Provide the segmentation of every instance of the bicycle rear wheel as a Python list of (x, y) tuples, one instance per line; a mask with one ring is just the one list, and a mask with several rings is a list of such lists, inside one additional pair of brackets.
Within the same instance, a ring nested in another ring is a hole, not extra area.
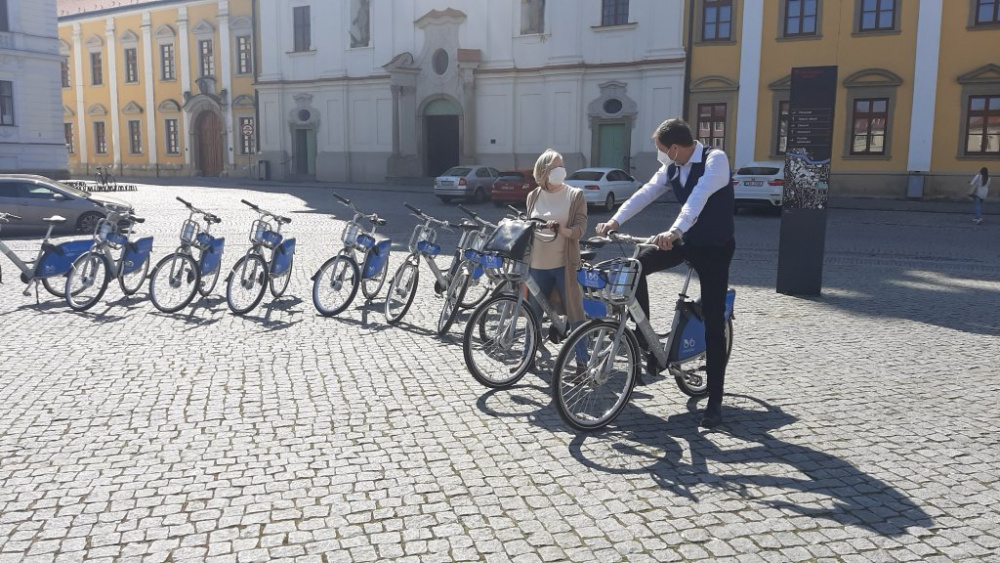
[(257, 254), (247, 254), (236, 263), (229, 277), (227, 285), (227, 303), (234, 314), (241, 315), (247, 313), (259, 304), (267, 288), (268, 269), (263, 258)]
[[(213, 271), (200, 275), (200, 281), (197, 290), (202, 297), (206, 297), (210, 295), (216, 285), (221, 273), (221, 263), (218, 263)], [(201, 271), (201, 265), (199, 260), (198, 270)]]
[[(707, 358), (703, 355), (669, 369), (670, 373), (675, 376), (675, 381), (681, 391), (686, 395), (694, 397), (708, 396)], [(733, 339), (733, 330), (732, 319), (729, 319), (725, 327), (726, 347), (726, 362), (728, 362), (732, 347)]]
[(107, 258), (102, 254), (92, 251), (84, 254), (75, 260), (68, 275), (64, 294), (68, 305), (76, 311), (85, 311), (89, 309), (99, 301), (106, 291), (110, 278), (110, 266)]
[(339, 255), (327, 260), (314, 277), (313, 292), (313, 303), (319, 313), (324, 316), (332, 316), (343, 312), (351, 303), (355, 297), (359, 286), (360, 271), (355, 261), (351, 258)]
[(454, 322), (457, 316), (462, 301), (468, 288), (470, 280), (470, 276), (468, 271), (465, 267), (461, 267), (452, 279), (444, 295), (444, 303), (439, 317), (437, 329), (438, 335), (443, 335), (447, 333)]
[[(66, 276), (53, 276), (55, 277), (42, 278), (42, 284), (46, 291), (52, 295), (61, 298), (65, 296), (65, 284), (67, 279)], [(58, 289), (54, 286), (50, 280), (55, 279), (53, 278), (57, 277), (62, 280), (62, 288)]]
[(523, 301), (518, 308), (518, 298), (507, 295), (500, 295), (485, 302), (473, 312), (465, 331), (463, 342), (463, 355), (468, 369), (475, 379), (484, 386), (492, 388), (504, 388), (513, 385), (525, 375), (532, 363), (539, 341), (539, 321)]
[[(388, 265), (388, 259), (385, 259), (380, 270), (374, 277), (361, 280), (361, 291), (365, 298), (370, 301), (376, 297), (384, 284), (387, 275)], [(361, 268), (362, 272), (367, 266), (367, 262), (373, 258), (373, 249), (368, 249), (365, 255), (365, 265)]]
[(404, 317), (413, 302), (419, 281), (419, 255), (414, 253), (409, 255), (397, 269), (389, 286), (385, 304), (385, 314), (388, 324), (396, 324)]
[(477, 278), (473, 278), (470, 274), (470, 279), (467, 290), (460, 304), (463, 309), (472, 309), (478, 307), (484, 300), (490, 296), (494, 288), (493, 280), (483, 273)]
[(122, 264), (122, 270), (120, 270), (118, 278), (119, 284), (124, 294), (128, 296), (134, 295), (142, 286), (148, 275), (150, 267), (150, 259), (147, 254), (143, 263), (139, 268), (128, 273), (124, 273), (124, 264)]
[(200, 278), (196, 264), (192, 257), (186, 254), (176, 253), (165, 257), (156, 265), (150, 278), (149, 288), (150, 298), (155, 308), (164, 313), (174, 313), (186, 307), (193, 299)]
[[(579, 430), (590, 431), (604, 427), (618, 416), (628, 403), (639, 373), (640, 366), (638, 344), (630, 331), (626, 331), (620, 339), (614, 339), (619, 323), (605, 320), (591, 320), (572, 332), (560, 351), (553, 369), (553, 398), (559, 415), (569, 425)], [(586, 364), (581, 364), (574, 349), (581, 344), (586, 350)]]
[(283, 295), (289, 284), (292, 270), (294, 263), (294, 255), (289, 260), (288, 269), (281, 274), (272, 276), (269, 275), (269, 281), (270, 291), (273, 297), (277, 299)]

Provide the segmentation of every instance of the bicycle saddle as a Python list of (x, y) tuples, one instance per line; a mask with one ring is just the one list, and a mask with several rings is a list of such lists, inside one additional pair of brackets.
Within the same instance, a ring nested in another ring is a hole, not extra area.
[(67, 221), (67, 219), (63, 217), (58, 215), (53, 216), (49, 217), (43, 219), (43, 222), (52, 223), (62, 223)]
[(205, 218), (206, 222), (212, 224), (218, 224), (222, 222), (221, 218), (217, 216), (213, 215), (206, 215)]
[(594, 249), (587, 249), (585, 250), (581, 250), (580, 254), (581, 260), (589, 262), (595, 258), (598, 252)]
[(476, 230), (482, 229), (479, 223), (467, 220), (463, 220), (459, 223), (450, 223), (450, 226), (460, 229), (465, 230), (471, 231)]
[(379, 226), (383, 226), (387, 224), (387, 220), (385, 219), (376, 217), (372, 220), (373, 224)]
[(291, 222), (291, 218), (286, 217), (282, 216), (277, 216), (276, 219), (279, 223), (286, 224), (292, 223)]
[(597, 249), (602, 248), (608, 243), (609, 239), (601, 237), (592, 237), (581, 241), (581, 245), (593, 249)]

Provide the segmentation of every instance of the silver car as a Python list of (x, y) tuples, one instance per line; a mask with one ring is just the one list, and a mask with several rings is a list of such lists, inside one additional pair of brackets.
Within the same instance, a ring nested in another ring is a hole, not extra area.
[(448, 202), (455, 198), (460, 198), (474, 201), (480, 203), (489, 200), (493, 184), (500, 176), (499, 171), (492, 167), (476, 165), (454, 166), (436, 178), (434, 185), (434, 195), (440, 198), (443, 202)]
[(93, 232), (99, 219), (105, 216), (109, 210), (123, 211), (132, 210), (132, 206), (126, 202), (105, 196), (90, 194), (67, 185), (41, 176), (30, 175), (2, 174), (0, 178), (0, 210), (23, 218), (5, 225), (4, 230), (44, 230), (49, 226), (43, 222), (44, 218), (58, 215), (67, 218), (66, 228), (84, 233)]

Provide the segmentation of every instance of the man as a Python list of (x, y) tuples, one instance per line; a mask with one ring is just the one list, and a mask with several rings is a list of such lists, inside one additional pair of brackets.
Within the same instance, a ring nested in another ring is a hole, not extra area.
[(658, 159), (662, 165), (649, 182), (624, 203), (612, 219), (597, 226), (599, 236), (618, 228), (666, 191), (672, 188), (682, 208), (672, 226), (652, 239), (658, 248), (647, 251), (640, 257), (642, 276), (637, 287), (636, 299), (649, 318), (648, 274), (671, 268), (687, 260), (697, 272), (701, 287), (702, 308), (705, 316), (707, 368), (709, 400), (700, 424), (705, 427), (721, 425), (727, 347), (725, 337), (725, 301), (728, 288), (729, 267), (735, 249), (734, 230), (734, 196), (728, 159), (724, 152), (695, 141), (687, 123), (679, 119), (671, 119), (662, 123), (652, 135), (658, 150)]

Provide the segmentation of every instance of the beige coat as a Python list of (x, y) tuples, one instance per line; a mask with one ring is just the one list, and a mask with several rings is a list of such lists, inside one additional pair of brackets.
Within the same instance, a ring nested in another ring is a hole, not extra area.
[[(566, 245), (566, 261), (565, 268), (566, 290), (566, 300), (569, 302), (564, 304), (569, 322), (581, 322), (585, 320), (582, 291), (577, 279), (577, 271), (581, 265), (579, 242), (586, 232), (588, 220), (587, 207), (582, 190), (567, 185), (571, 193), (571, 200), (569, 214), (569, 224), (564, 226), (572, 231), (572, 235), (568, 237), (563, 237)], [(527, 196), (527, 215), (531, 216), (541, 188), (538, 187)]]

